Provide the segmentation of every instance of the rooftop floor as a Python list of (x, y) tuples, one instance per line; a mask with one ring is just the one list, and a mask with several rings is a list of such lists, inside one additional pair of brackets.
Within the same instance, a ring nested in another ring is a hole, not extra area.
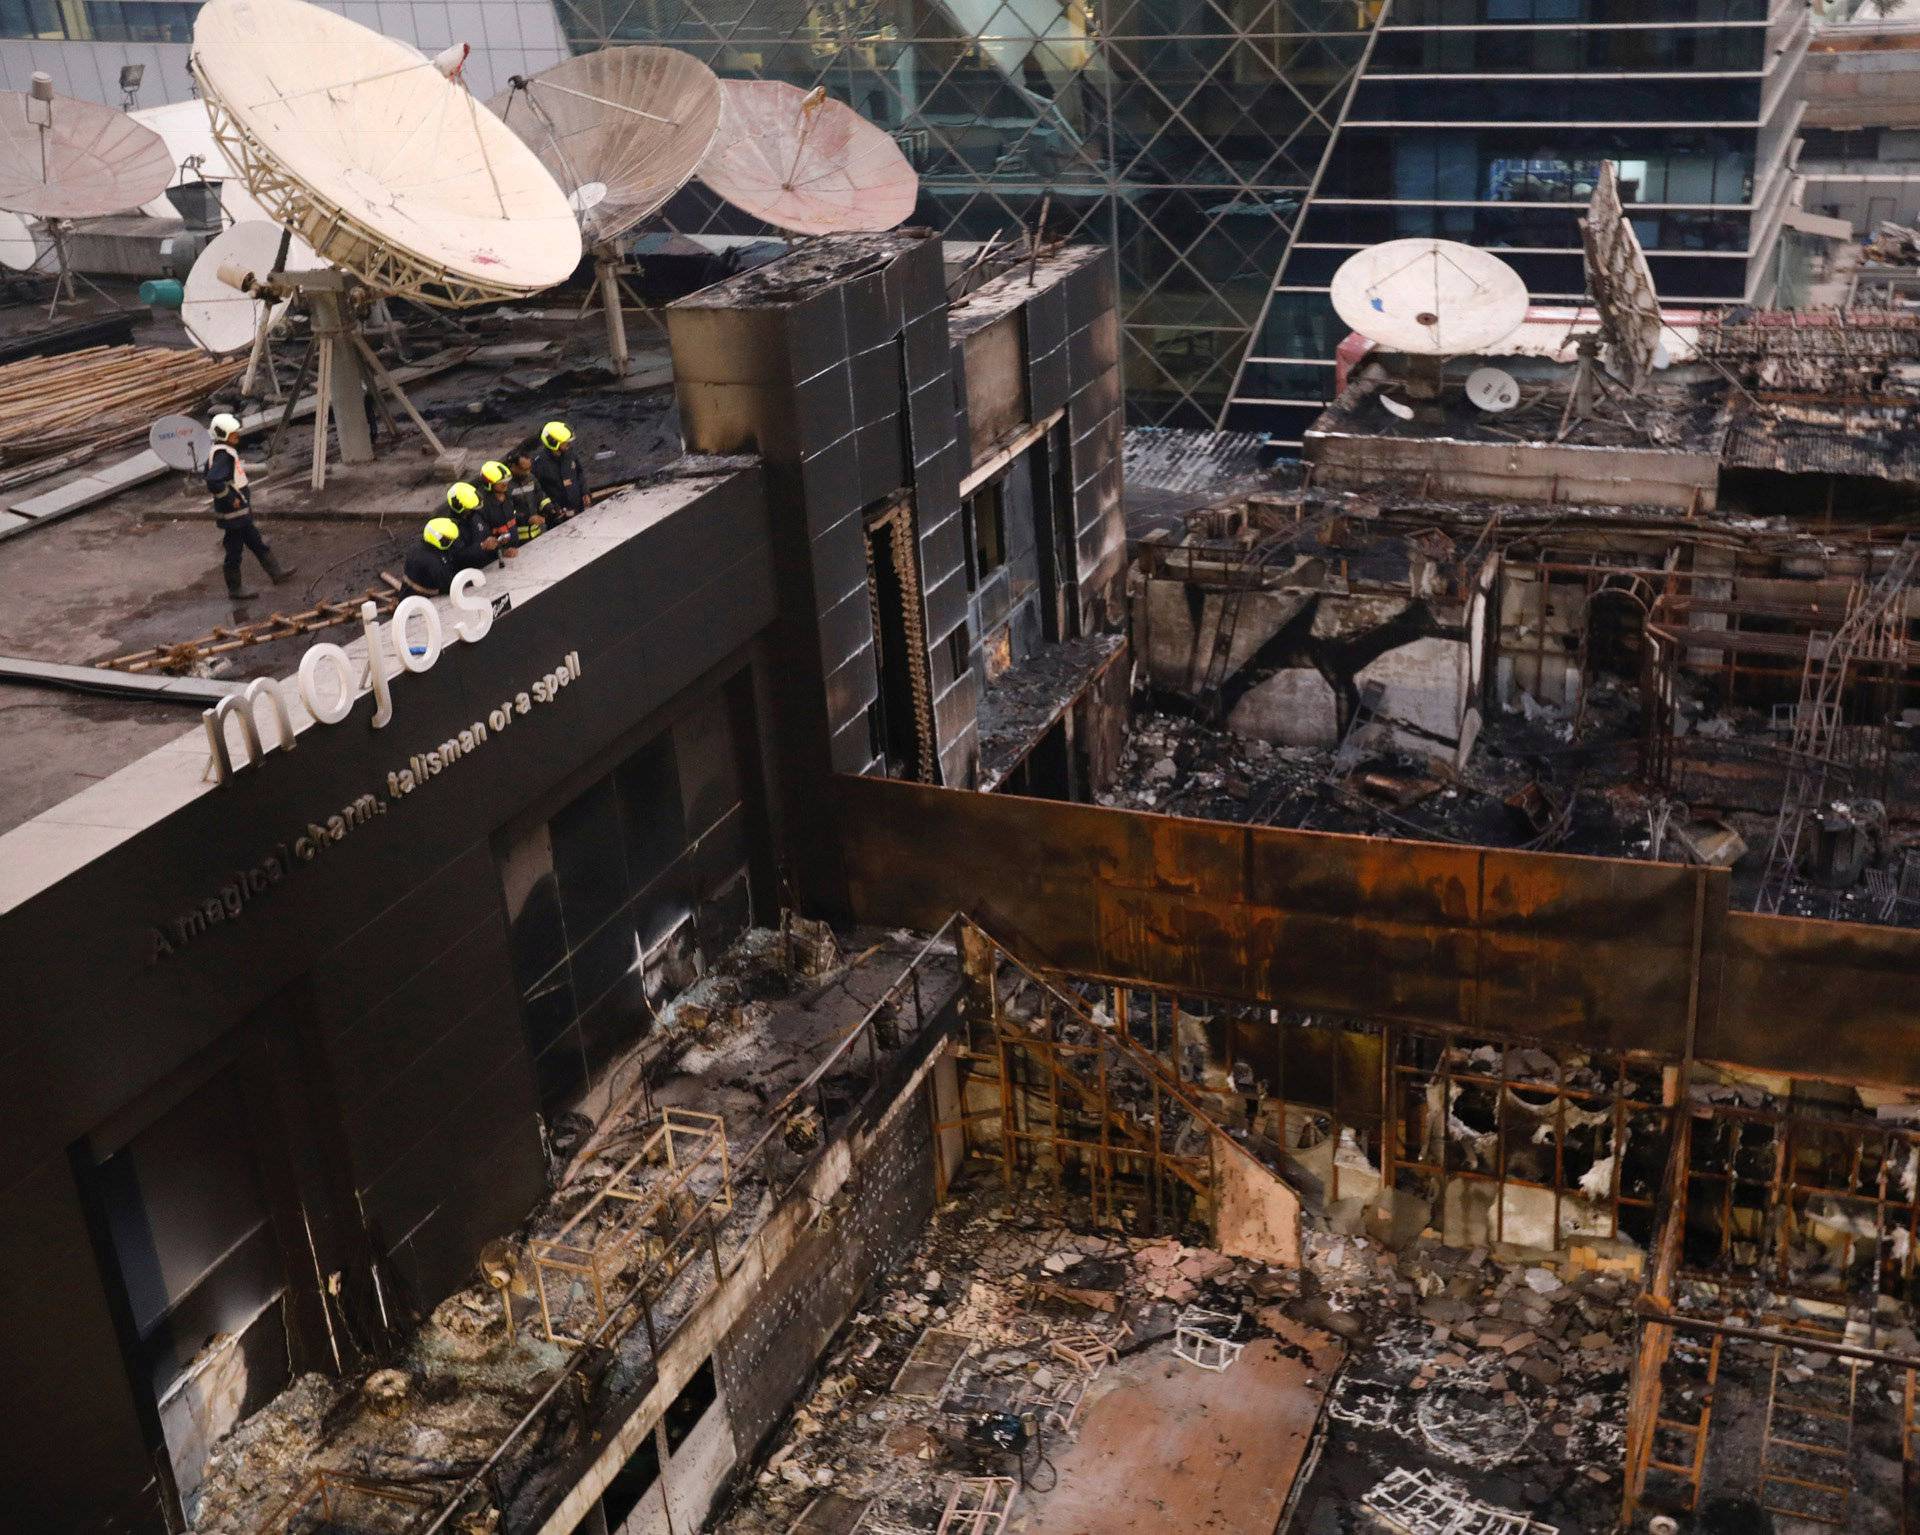
[[(275, 588), (249, 553), (242, 574), (257, 596), (235, 603), (224, 592), (220, 539), (203, 488), (189, 475), (174, 473), (84, 510), (0, 538), (0, 655), (86, 667), (151, 647), (181, 644), (229, 627), (360, 597), (399, 571), (424, 521), (439, 511), (448, 479), (410, 426), (369, 465), (330, 464), (325, 491), (310, 489), (311, 426), (296, 423), (277, 459), (264, 462), (265, 442), (256, 437), (246, 447), (259, 526), (293, 577)], [(414, 387), (415, 401), (471, 476), (482, 462), (531, 439), (544, 421), (564, 416), (578, 432), (591, 479), (601, 488), (650, 483), (668, 474), (681, 452), (677, 414), (657, 370), (640, 372), (640, 389), (573, 372), (565, 337), (552, 337), (552, 351), (537, 358), (464, 361)], [(71, 690), (0, 681), (0, 832), (19, 825), (193, 728), (199, 706), (93, 697)], [(290, 672), (313, 639), (299, 635), (222, 653), (194, 666), (195, 674), (231, 681)]]

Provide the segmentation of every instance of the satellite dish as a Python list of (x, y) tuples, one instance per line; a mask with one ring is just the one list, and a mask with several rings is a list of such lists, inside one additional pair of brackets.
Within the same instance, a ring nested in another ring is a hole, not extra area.
[(136, 207), (160, 195), (174, 175), (174, 162), (161, 137), (114, 108), (55, 94), (45, 76), (36, 76), (33, 92), (0, 92), (0, 209), (48, 220), (63, 220), (107, 215)]
[(1455, 242), (1426, 237), (1391, 241), (1361, 250), (1342, 264), (1332, 279), (1330, 296), (1337, 314), (1355, 331), (1391, 351), (1418, 356), (1439, 357), (1481, 352), (1507, 338), (1525, 320), (1529, 299), (1523, 280), (1508, 264), (1492, 254)]
[[(181, 321), (193, 340), (209, 353), (226, 354), (252, 346), (265, 318), (269, 329), (278, 323), (288, 307), (288, 300), (280, 297), (270, 302), (235, 284), (232, 278), (243, 275), (257, 281), (279, 271), (298, 273), (318, 270), (325, 266), (307, 245), (272, 223), (254, 221), (233, 225), (212, 240), (197, 259), (184, 282)], [(287, 247), (285, 259), (280, 256), (283, 239)]]
[(196, 473), (207, 464), (212, 439), (207, 428), (192, 418), (184, 415), (168, 414), (160, 417), (151, 426), (148, 438), (149, 447), (169, 468)]
[(1379, 396), (1381, 405), (1391, 414), (1400, 419), (1408, 421), (1415, 419), (1416, 412), (1413, 408), (1386, 395)]
[(659, 210), (694, 175), (714, 139), (721, 115), (721, 83), (709, 68), (690, 54), (664, 47), (621, 46), (574, 57), (514, 85), (491, 101), (490, 108), (528, 145), (568, 195), (589, 245), (613, 241)]
[(191, 67), (220, 142), (254, 196), (275, 219), (306, 240), (318, 257), (383, 293), (452, 307), (527, 296), (570, 277), (582, 254), (578, 224), (564, 194), (536, 156), (497, 118), (414, 48), (302, 0), (208, 0), (196, 17)]
[(30, 271), (37, 265), (41, 252), (40, 244), (35, 240), (31, 226), (18, 214), (0, 211), (0, 267), (16, 272)]
[(1478, 408), (1489, 413), (1499, 413), (1512, 409), (1519, 403), (1520, 393), (1519, 385), (1512, 375), (1501, 369), (1493, 367), (1479, 367), (1470, 373), (1465, 384), (1465, 393), (1470, 402)]
[(702, 181), (723, 199), (768, 224), (801, 234), (886, 230), (910, 217), (918, 197), (918, 177), (890, 135), (817, 87), (810, 92), (777, 80), (729, 80), (721, 82), (724, 106), (720, 131), (699, 171)]
[[(214, 139), (205, 103), (195, 98), (179, 102), (138, 110), (128, 115), (160, 135), (176, 168), (176, 177), (187, 178), (186, 163), (195, 160), (198, 177), (219, 183), (222, 208), (230, 223), (269, 217), (249, 195)], [(157, 218), (178, 218), (178, 211), (164, 194), (142, 205), (142, 212)]]
[(1659, 363), (1663, 321), (1653, 276), (1635, 230), (1620, 201), (1616, 163), (1605, 160), (1581, 224), (1587, 288), (1601, 319), (1601, 334), (1610, 347), (1609, 367), (1630, 392), (1637, 391)]

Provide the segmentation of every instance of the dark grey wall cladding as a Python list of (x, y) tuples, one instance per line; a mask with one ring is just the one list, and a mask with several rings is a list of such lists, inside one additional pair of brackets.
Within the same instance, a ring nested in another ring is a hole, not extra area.
[[(866, 771), (875, 764), (867, 715), (879, 692), (867, 584), (865, 509), (897, 493), (917, 475), (909, 443), (912, 388), (941, 382), (914, 375), (931, 326), (945, 327), (940, 242), (922, 233), (897, 231), (825, 241), (679, 301), (667, 311), (687, 446), (703, 452), (758, 451), (768, 463), (784, 584), (782, 610), (791, 685), (801, 689), (780, 723), (788, 758), (801, 773)], [(917, 418), (930, 424), (938, 414), (922, 399)]]
[(868, 1284), (908, 1252), (931, 1215), (934, 1200), (933, 1135), (923, 1091), (882, 1131), (859, 1158), (852, 1179), (833, 1204), (831, 1224), (813, 1227), (760, 1291), (745, 1316), (716, 1351), (717, 1372), (728, 1403), (737, 1450), (743, 1459), (751, 1455), (785, 1414), (835, 1332), (851, 1316)]
[[(307, 1183), (320, 1265), (365, 1280), (353, 1242), (390, 1247), (394, 1273), (422, 1302), (435, 1300), (467, 1272), (480, 1243), (524, 1219), (543, 1178), (534, 1081), (510, 972), (501, 885), (488, 848), (493, 832), (614, 751), (639, 724), (702, 678), (737, 659), (775, 617), (774, 564), (763, 481), (754, 470), (734, 475), (500, 619), (481, 643), (450, 645), (430, 674), (395, 680), (392, 724), (372, 731), (367, 699), (339, 726), (311, 731), (0, 919), (5, 952), (33, 958), (33, 980), (8, 991), (0, 1091), (0, 1256), (9, 1274), (0, 1341), (18, 1411), (0, 1442), (7, 1527), (51, 1532), (90, 1528), (141, 1497), (151, 1469), (68, 1149), (214, 1049), (240, 1036), (268, 1041), (292, 1138), (326, 1130), (341, 1192)], [(386, 792), (388, 776), (560, 665), (570, 650), (580, 653), (579, 680), (416, 791), (396, 800), (166, 955), (155, 956), (154, 929), (202, 908), (287, 842), (364, 795)], [(310, 1137), (284, 1150), (298, 1164), (318, 1155)], [(372, 1231), (359, 1231), (356, 1194)]]
[[(1065, 331), (1060, 357), (1065, 379), (1077, 572), (1082, 630), (1091, 631), (1121, 622), (1122, 615), (1097, 608), (1103, 595), (1118, 595), (1113, 581), (1124, 558), (1125, 535), (1122, 507), (1123, 384), (1120, 370), (1118, 317), (1113, 307), (1113, 274), (1105, 261), (1081, 259), (1056, 288), (1062, 299)], [(1030, 361), (1030, 388), (1051, 387), (1052, 362), (1044, 382)]]

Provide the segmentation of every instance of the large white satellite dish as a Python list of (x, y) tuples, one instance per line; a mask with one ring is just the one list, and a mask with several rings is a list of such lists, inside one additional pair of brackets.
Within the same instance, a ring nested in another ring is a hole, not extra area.
[(1337, 313), (1352, 329), (1391, 351), (1429, 358), (1482, 352), (1510, 336), (1525, 320), (1529, 299), (1524, 283), (1513, 268), (1493, 254), (1459, 243), (1429, 237), (1390, 241), (1360, 251), (1343, 263), (1332, 279), (1330, 298)]
[(611, 47), (567, 60), (531, 78), (519, 77), (489, 105), (537, 155), (562, 187), (596, 258), (596, 288), (606, 319), (609, 358), (616, 374), (625, 374), (630, 364), (624, 317), (623, 257), (615, 242), (659, 210), (694, 174), (713, 141), (721, 116), (721, 83), (708, 67), (691, 55), (663, 47)]
[(721, 87), (713, 71), (692, 55), (664, 47), (621, 46), (570, 58), (534, 77), (519, 79), (489, 105), (532, 150), (570, 197), (588, 245), (612, 241), (655, 213), (693, 176), (712, 143), (720, 120)]
[(805, 234), (886, 230), (898, 225), (911, 215), (918, 197), (918, 176), (890, 135), (817, 87), (809, 92), (777, 80), (724, 80), (721, 128), (700, 170), (701, 180), (723, 199), (774, 227)]
[(35, 72), (28, 92), (0, 92), (0, 210), (43, 219), (57, 259), (58, 273), (49, 310), (50, 317), (64, 300), (76, 297), (75, 277), (66, 256), (65, 225), (69, 220), (115, 213), (137, 207), (160, 193), (173, 176), (173, 161), (159, 136), (113, 108), (56, 94), (48, 74)]
[[(232, 226), (210, 241), (185, 279), (181, 313), (182, 324), (201, 348), (216, 354), (232, 353), (253, 346), (264, 324), (269, 330), (285, 315), (289, 300), (268, 301), (231, 281), (236, 274), (244, 274), (258, 282), (279, 271), (295, 273), (319, 270), (325, 265), (304, 242), (271, 223), (252, 221)], [(283, 237), (287, 247), (285, 260), (280, 259)]]
[(51, 221), (100, 216), (135, 208), (159, 195), (173, 176), (174, 163), (161, 137), (114, 108), (55, 94), (45, 76), (37, 76), (30, 92), (0, 92), (0, 208)]
[(518, 136), (414, 48), (302, 0), (208, 0), (196, 16), (191, 68), (209, 109), (216, 141), (256, 199), (280, 222), (305, 239), (320, 258), (386, 294), (453, 306), (529, 296), (570, 277), (582, 254), (578, 223), (562, 189)]

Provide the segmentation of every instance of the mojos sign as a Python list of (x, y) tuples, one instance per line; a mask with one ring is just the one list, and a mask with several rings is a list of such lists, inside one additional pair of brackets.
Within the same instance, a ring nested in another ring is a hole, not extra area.
[[(368, 650), (364, 669), (338, 643), (322, 642), (307, 650), (291, 682), (308, 714), (319, 724), (333, 725), (347, 719), (363, 688), (371, 688), (376, 701), (371, 726), (383, 729), (393, 718), (393, 701), (387, 663), (389, 648), (404, 672), (422, 674), (436, 665), (446, 641), (440, 610), (426, 597), (411, 595), (398, 602), (383, 634), (376, 605), (369, 600), (359, 608)], [(258, 707), (263, 699), (271, 704), (281, 750), (294, 750), (297, 742), (288, 701), (289, 680), (259, 677), (202, 714), (210, 750), (210, 767), (219, 783), (229, 782), (235, 771), (226, 731), (229, 715), (239, 720), (247, 763), (256, 763), (266, 754), (258, 723)], [(485, 585), (484, 573), (470, 568), (456, 573), (450, 591), (453, 631), (469, 644), (488, 634), (496, 614), (493, 605), (477, 590)], [(410, 630), (417, 625), (423, 636), (418, 655), (410, 642)]]

